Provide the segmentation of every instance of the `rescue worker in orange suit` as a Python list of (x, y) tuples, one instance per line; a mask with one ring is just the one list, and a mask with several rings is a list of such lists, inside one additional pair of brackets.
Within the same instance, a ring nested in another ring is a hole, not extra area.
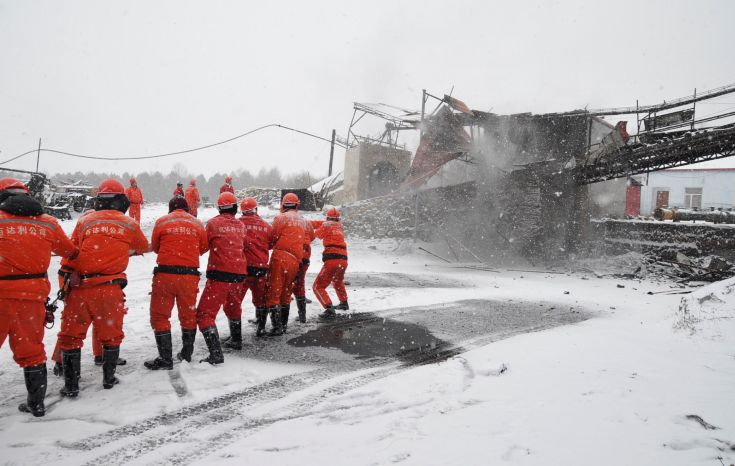
[(40, 417), (45, 415), (44, 401), (47, 384), (46, 356), (43, 341), (46, 310), (44, 304), (50, 291), (47, 273), (52, 252), (63, 257), (70, 258), (76, 256), (78, 250), (62, 230), (56, 219), (43, 213), (42, 205), (30, 196), (27, 188), (17, 180), (10, 178), (0, 179), (0, 270), (0, 348), (8, 338), (16, 364), (23, 368), (27, 395), (26, 402), (19, 405), (19, 410)]
[(123, 289), (127, 283), (125, 272), (128, 265), (130, 254), (143, 254), (149, 250), (148, 242), (138, 223), (125, 216), (129, 203), (121, 183), (112, 179), (106, 179), (101, 183), (94, 201), (95, 212), (80, 218), (72, 234), (72, 240), (80, 251), (72, 266), (74, 270), (70, 291), (67, 297), (59, 336), (65, 385), (61, 392), (62, 396), (76, 397), (79, 391), (80, 365), (80, 353), (86, 333), (90, 325), (97, 327), (99, 339), (103, 345), (103, 388), (110, 389), (119, 382), (115, 375), (119, 355), (119, 348), (123, 338), (123, 320), (126, 310)]
[(298, 212), (298, 207), (300, 203), (298, 196), (293, 193), (288, 193), (282, 198), (281, 213), (273, 220), (273, 228), (272, 251), (269, 268), (268, 284), (266, 295), (266, 304), (271, 317), (272, 328), (269, 335), (276, 336), (286, 333), (290, 306), (290, 301), (294, 283), (304, 254), (304, 245), (314, 234), (312, 227)]
[(150, 370), (173, 370), (171, 325), (170, 320), (173, 307), (176, 302), (182, 334), (182, 349), (178, 356), (179, 360), (191, 361), (196, 333), (196, 304), (199, 280), (199, 257), (209, 249), (204, 224), (188, 213), (188, 206), (185, 198), (177, 197), (169, 200), (169, 214), (163, 216), (157, 220), (152, 233), (152, 250), (158, 255), (152, 285), (150, 312), (151, 325), (154, 331), (158, 353), (158, 357), (143, 364)]
[(236, 196), (228, 191), (219, 195), (217, 203), (219, 214), (207, 222), (206, 229), (210, 251), (206, 273), (207, 281), (199, 301), (196, 314), (198, 327), (202, 333), (209, 351), (209, 356), (199, 362), (208, 362), (213, 365), (223, 363), (224, 359), (215, 320), (220, 308), (225, 305), (232, 296), (241, 293), (242, 285), (246, 278), (247, 266), (245, 255), (245, 241), (246, 233), (245, 226), (235, 217), (238, 208)]
[[(296, 300), (298, 315), (298, 320), (301, 324), (306, 322), (306, 306), (307, 302), (306, 293), (305, 280), (307, 271), (310, 265), (311, 249), (311, 244), (314, 239), (314, 235), (305, 237), (304, 250), (304, 254), (297, 273), (293, 288), (293, 294)], [(323, 222), (319, 221), (309, 221), (314, 231)]]
[(248, 290), (250, 290), (255, 311), (257, 327), (256, 336), (264, 336), (267, 317), (267, 311), (265, 301), (270, 243), (272, 238), (273, 230), (271, 226), (257, 214), (257, 201), (251, 197), (247, 197), (242, 200), (240, 207), (243, 215), (239, 218), (246, 230), (244, 251), (247, 265), (247, 277), (240, 287), (237, 293), (230, 294), (224, 308), (225, 313), (229, 319), (230, 337), (222, 341), (226, 348), (238, 350), (242, 349), (242, 333), (241, 328), (242, 302)]
[(199, 192), (196, 186), (196, 180), (191, 178), (190, 182), (190, 186), (186, 190), (184, 196), (189, 208), (188, 213), (197, 218), (198, 208), (201, 200)]
[(184, 197), (185, 193), (183, 187), (183, 183), (179, 181), (177, 184), (175, 189), (173, 193), (173, 197)]
[(135, 219), (139, 224), (141, 217), (141, 207), (144, 202), (142, 192), (138, 186), (135, 178), (129, 178), (130, 186), (125, 190), (125, 194), (127, 197), (130, 203), (129, 211), (128, 212), (129, 216)]
[(347, 245), (345, 241), (343, 227), (340, 221), (340, 212), (335, 208), (329, 208), (326, 214), (326, 220), (315, 232), (316, 236), (322, 240), (324, 246), (323, 257), (323, 265), (313, 284), (313, 292), (325, 310), (319, 317), (325, 319), (332, 319), (336, 317), (336, 311), (326, 290), (331, 283), (334, 287), (340, 302), (336, 309), (349, 310), (348, 298), (344, 283), (344, 275), (348, 264), (347, 257)]
[[(68, 292), (70, 279), (73, 272), (72, 261), (63, 257), (61, 261), (60, 268), (58, 272), (59, 288), (61, 291), (63, 289), (66, 295)], [(95, 366), (101, 366), (103, 350), (96, 328), (93, 326), (92, 337), (92, 348), (94, 359)], [(63, 376), (61, 348), (57, 336), (57, 341), (52, 355), (52, 359), (55, 363), (53, 370), (54, 376)], [(118, 357), (118, 365), (126, 365), (126, 360)], [(82, 217), (92, 213), (95, 210), (87, 210), (82, 215)], [(62, 317), (63, 319), (63, 310)]]
[(220, 194), (225, 192), (229, 192), (233, 194), (235, 193), (234, 188), (231, 183), (232, 182), (232, 178), (230, 176), (226, 176), (225, 179), (225, 184), (221, 186), (220, 190)]

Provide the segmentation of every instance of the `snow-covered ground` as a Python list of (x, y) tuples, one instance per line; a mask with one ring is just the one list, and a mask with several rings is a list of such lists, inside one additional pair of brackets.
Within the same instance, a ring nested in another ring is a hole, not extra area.
[[(206, 364), (177, 364), (175, 371), (150, 372), (141, 363), (155, 355), (155, 344), (147, 317), (153, 254), (130, 258), (127, 313), (121, 354), (129, 363), (119, 369), (121, 384), (112, 390), (102, 390), (100, 368), (93, 366), (90, 351), (83, 349), (82, 392), (77, 400), (60, 400), (57, 394), (63, 382), (49, 374), (48, 415), (38, 420), (16, 411), (25, 394), (22, 372), (13, 362), (8, 347), (0, 350), (0, 464), (232, 463), (320, 465), (428, 464), (667, 465), (714, 465), (735, 463), (735, 280), (716, 283), (688, 295), (666, 294), (677, 289), (666, 284), (567, 274), (509, 271), (485, 271), (445, 264), (415, 249), (409, 242), (355, 240), (350, 241), (350, 304), (354, 309), (401, 321), (444, 304), (463, 327), (487, 318), (474, 310), (459, 313), (451, 303), (524, 303), (546, 309), (585, 316), (570, 325), (532, 325), (484, 338), (476, 336), (451, 340), (452, 332), (432, 329), (463, 351), (439, 363), (411, 365), (399, 360), (358, 359), (337, 349), (297, 350), (283, 341), (251, 341), (252, 328), (245, 328), (248, 349), (241, 355), (226, 354), (226, 363), (215, 368)], [(165, 206), (155, 205), (143, 209), (142, 227), (148, 233)], [(311, 304), (307, 329), (317, 330), (317, 305)], [(308, 284), (317, 271), (321, 247), (316, 246)], [(58, 327), (46, 333), (47, 352), (51, 352)], [(218, 322), (221, 334), (227, 335), (227, 321), (221, 313)], [(202, 338), (198, 336), (195, 357), (205, 354)], [(213, 209), (203, 209), (203, 219), (215, 215)], [(52, 277), (59, 265), (56, 258), (51, 267)], [(245, 304), (246, 316), (252, 316), (252, 306)], [(303, 333), (292, 322), (290, 332)], [(70, 233), (74, 222), (63, 222)]]

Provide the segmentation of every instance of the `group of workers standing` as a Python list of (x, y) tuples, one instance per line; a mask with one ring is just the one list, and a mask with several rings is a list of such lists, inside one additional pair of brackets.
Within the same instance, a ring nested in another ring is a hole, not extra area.
[[(198, 207), (202, 201), (197, 187), (195, 179), (191, 179), (189, 187), (184, 190), (182, 182), (177, 182), (177, 185), (173, 193), (173, 197), (184, 197), (189, 207), (189, 213), (195, 217), (198, 215)], [(126, 188), (125, 193), (130, 203), (129, 212), (129, 216), (133, 218), (140, 223), (141, 215), (141, 207), (144, 202), (144, 198), (135, 178), (129, 178), (130, 187)], [(230, 183), (231, 179), (228, 175), (224, 186), (233, 187)], [(234, 190), (230, 191), (234, 193)]]
[[(92, 209), (80, 217), (69, 240), (55, 218), (43, 213), (43, 209), (21, 182), (8, 178), (0, 181), (0, 348), (8, 338), (16, 362), (23, 368), (28, 397), (18, 408), (39, 417), (45, 414), (44, 400), (47, 382), (46, 355), (43, 342), (44, 324), (53, 322), (53, 306), (48, 306), (50, 288), (47, 273), (52, 252), (62, 257), (59, 279), (60, 288), (57, 298), (65, 302), (57, 344), (52, 358), (57, 362), (54, 372), (64, 377), (63, 397), (76, 397), (79, 393), (81, 349), (91, 324), (95, 362), (102, 366), (104, 389), (110, 389), (119, 382), (115, 375), (117, 365), (126, 363), (120, 356), (120, 345), (124, 338), (123, 321), (126, 311), (124, 289), (128, 282), (125, 274), (130, 256), (154, 251), (157, 255), (152, 282), (150, 317), (158, 352), (157, 357), (143, 364), (150, 370), (173, 369), (173, 347), (170, 316), (176, 304), (182, 337), (177, 360), (191, 362), (197, 330), (202, 333), (209, 355), (200, 361), (218, 365), (224, 362), (222, 346), (235, 350), (242, 349), (242, 302), (248, 290), (252, 293), (257, 337), (282, 335), (287, 331), (292, 293), (296, 298), (299, 322), (306, 322), (305, 277), (311, 254), (311, 243), (318, 237), (324, 242), (323, 266), (312, 287), (323, 308), (320, 319), (335, 319), (337, 309), (349, 309), (344, 281), (347, 264), (347, 249), (338, 209), (328, 209), (325, 220), (307, 220), (298, 213), (299, 199), (293, 192), (283, 196), (280, 213), (270, 225), (258, 215), (257, 201), (250, 196), (238, 201), (229, 179), (221, 189), (217, 202), (218, 215), (203, 224), (194, 214), (200, 200), (194, 179), (187, 191), (177, 190), (169, 203), (169, 213), (156, 220), (150, 243), (140, 228), (140, 207), (144, 199), (133, 178), (128, 189), (112, 178), (101, 182)], [(222, 307), (229, 321), (229, 337), (221, 341), (214, 320)], [(199, 300), (199, 257), (209, 251), (205, 285)], [(332, 284), (341, 302), (334, 306), (325, 288)], [(266, 333), (268, 316), (272, 325)], [(243, 216), (237, 218), (238, 206)]]

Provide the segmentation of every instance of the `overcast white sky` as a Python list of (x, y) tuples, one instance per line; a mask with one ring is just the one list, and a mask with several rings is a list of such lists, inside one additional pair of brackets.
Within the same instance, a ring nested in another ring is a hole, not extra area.
[[(93, 155), (142, 155), (175, 151), (224, 139), (274, 121), (329, 137), (332, 127), (344, 136), (352, 113), (352, 102), (382, 102), (419, 109), (422, 87), (438, 95), (451, 90), (472, 107), (501, 113), (562, 111), (587, 106), (594, 108), (652, 103), (735, 82), (734, 35), (735, 2), (731, 1), (489, 1), (283, 1), (279, 2), (209, 1), (80, 1), (0, 0), (0, 161), (36, 147), (41, 136), (45, 147)], [(287, 173), (309, 168), (315, 174), (327, 172), (329, 144), (276, 129), (269, 129), (219, 148), (175, 158), (135, 162), (93, 162), (42, 153), (41, 171), (169, 171), (175, 162), (184, 163), (193, 174), (277, 166)], [(35, 155), (10, 163), (9, 167), (34, 169)], [(336, 167), (341, 168), (344, 151), (337, 150)], [(725, 160), (720, 165), (735, 166), (735, 161)], [(725, 101), (735, 106), (735, 95)]]

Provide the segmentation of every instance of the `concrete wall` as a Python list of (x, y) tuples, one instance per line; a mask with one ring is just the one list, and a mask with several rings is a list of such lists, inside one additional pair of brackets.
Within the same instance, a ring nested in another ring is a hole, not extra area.
[[(347, 203), (387, 194), (398, 189), (400, 182), (407, 176), (411, 162), (411, 153), (405, 150), (374, 144), (360, 143), (359, 145), (347, 150), (345, 154), (344, 184), (341, 196), (341, 202)], [(380, 168), (388, 166), (395, 170), (396, 178), (380, 188), (376, 187), (376, 174)]]
[(702, 209), (713, 207), (730, 208), (735, 207), (735, 169), (679, 169), (675, 170), (664, 170), (636, 177), (643, 185), (641, 189), (641, 215), (652, 215), (655, 208), (656, 197), (658, 191), (669, 191), (669, 207), (685, 207), (685, 188), (702, 188)]

